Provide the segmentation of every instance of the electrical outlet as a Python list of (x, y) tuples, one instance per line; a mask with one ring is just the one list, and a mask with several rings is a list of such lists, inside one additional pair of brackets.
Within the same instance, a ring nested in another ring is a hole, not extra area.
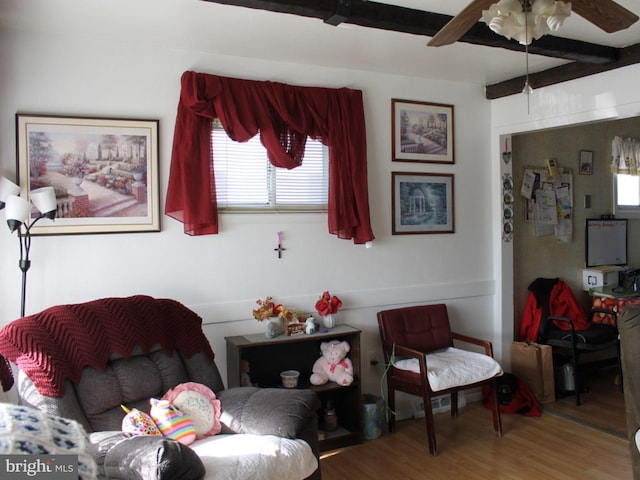
[(371, 366), (377, 366), (379, 362), (378, 359), (378, 352), (374, 350), (370, 350), (368, 353), (368, 358), (370, 367)]

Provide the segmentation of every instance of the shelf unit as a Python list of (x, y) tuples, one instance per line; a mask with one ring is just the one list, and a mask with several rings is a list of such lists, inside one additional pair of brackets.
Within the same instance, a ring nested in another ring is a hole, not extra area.
[[(323, 432), (322, 413), (328, 401), (333, 401), (338, 419), (338, 430), (326, 433), (320, 440), (320, 451), (325, 451), (361, 443), (363, 438), (362, 430), (360, 330), (347, 325), (338, 325), (326, 332), (307, 335), (288, 336), (283, 335), (270, 339), (265, 338), (264, 334), (225, 337), (227, 350), (227, 381), (229, 387), (238, 387), (241, 383), (241, 360), (249, 361), (251, 382), (260, 387), (281, 387), (280, 372), (291, 369), (300, 371), (299, 388), (310, 388), (316, 392), (321, 400), (322, 407), (318, 412), (319, 428)], [(347, 342), (352, 346), (348, 356), (352, 361), (354, 372), (354, 382), (348, 386), (340, 386), (333, 382), (318, 386), (311, 385), (309, 381), (313, 365), (321, 355), (320, 344), (334, 339)]]

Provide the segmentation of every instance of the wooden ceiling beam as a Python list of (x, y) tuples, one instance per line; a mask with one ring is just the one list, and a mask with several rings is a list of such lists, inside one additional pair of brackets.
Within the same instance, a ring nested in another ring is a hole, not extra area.
[[(331, 24), (347, 23), (360, 26), (431, 37), (454, 17), (445, 15), (371, 1), (356, 0), (203, 0), (208, 2), (256, 9), (320, 19)], [(546, 35), (529, 46), (529, 53), (583, 63), (608, 63), (618, 59), (619, 49), (611, 47)], [(514, 51), (524, 51), (524, 46), (513, 40), (509, 40), (493, 32), (483, 23), (479, 22), (466, 33), (459, 41), (476, 45), (502, 48)]]
[[(432, 37), (454, 17), (446, 15), (365, 0), (201, 0), (207, 2), (262, 10), (319, 19), (330, 25), (346, 23), (365, 27)], [(529, 81), (534, 89), (588, 76), (640, 62), (640, 48), (636, 45), (622, 49), (546, 35), (530, 44), (528, 53), (567, 60), (571, 63), (529, 75)], [(478, 22), (458, 41), (475, 45), (492, 47), (524, 52), (525, 47), (513, 40), (509, 40), (491, 31), (484, 23)], [(525, 76), (485, 86), (486, 99), (494, 99), (520, 93), (524, 84)]]
[[(565, 82), (571, 80), (577, 79), (631, 65), (640, 63), (640, 44), (636, 44), (621, 49), (620, 57), (617, 61), (606, 64), (582, 64), (575, 62), (563, 65), (542, 71), (529, 74), (529, 84), (534, 90), (540, 88)], [(512, 79), (485, 86), (485, 95), (487, 99), (496, 99), (520, 93), (522, 92), (526, 78), (524, 75)]]

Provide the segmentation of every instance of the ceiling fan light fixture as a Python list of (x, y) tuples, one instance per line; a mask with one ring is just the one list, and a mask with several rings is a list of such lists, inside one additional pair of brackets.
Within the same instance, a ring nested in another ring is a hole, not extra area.
[(556, 1), (556, 7), (554, 13), (547, 18), (547, 23), (551, 31), (556, 31), (563, 26), (565, 20), (570, 16), (571, 12), (571, 3), (567, 3), (560, 1)]
[(560, 1), (548, 0), (500, 0), (499, 2), (491, 5), (488, 10), (483, 10), (483, 20), (492, 31), (509, 39), (516, 39), (520, 44), (527, 45), (551, 31), (556, 31), (563, 25), (564, 21), (571, 13), (571, 4)]
[(536, 0), (531, 2), (531, 11), (534, 15), (539, 16), (548, 16), (553, 15), (556, 8), (556, 0)]

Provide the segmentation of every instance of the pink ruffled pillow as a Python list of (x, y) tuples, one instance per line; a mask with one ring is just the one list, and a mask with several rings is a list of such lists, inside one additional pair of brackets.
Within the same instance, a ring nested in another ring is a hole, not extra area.
[(220, 402), (216, 397), (214, 392), (205, 385), (193, 382), (188, 382), (179, 385), (167, 392), (161, 399), (168, 401), (190, 416), (193, 421), (196, 433), (196, 438), (200, 439), (218, 434), (221, 430), (220, 416), (221, 408)]

